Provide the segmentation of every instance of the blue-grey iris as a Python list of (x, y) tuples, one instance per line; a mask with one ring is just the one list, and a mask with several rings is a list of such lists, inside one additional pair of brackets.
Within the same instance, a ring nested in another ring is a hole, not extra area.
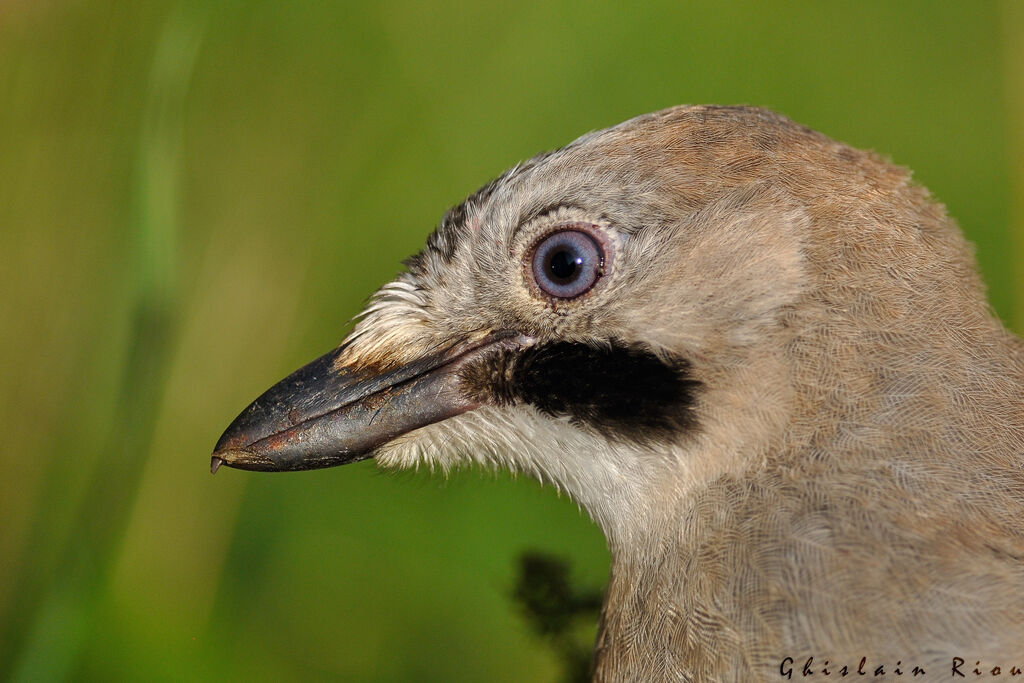
[(532, 261), (533, 276), (540, 289), (550, 296), (561, 298), (574, 298), (584, 293), (594, 286), (601, 274), (604, 256), (601, 247), (595, 239), (583, 231), (567, 229), (552, 234), (542, 240), (535, 249)]

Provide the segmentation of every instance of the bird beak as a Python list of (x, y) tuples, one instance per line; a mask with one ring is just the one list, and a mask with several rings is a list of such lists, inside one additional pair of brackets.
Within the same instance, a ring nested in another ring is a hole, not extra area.
[(247, 407), (229, 426), (216, 445), (211, 460), (211, 471), (215, 473), (222, 464), (241, 469), (268, 471), (304, 470), (337, 466), (371, 457), (374, 449), (403, 434), (477, 408), (481, 402), (462, 387), (461, 371), (469, 364), (499, 350), (521, 347), (526, 342), (523, 336), (500, 331), (435, 352), (381, 373), (337, 365), (344, 346), (320, 357), (277, 383)]

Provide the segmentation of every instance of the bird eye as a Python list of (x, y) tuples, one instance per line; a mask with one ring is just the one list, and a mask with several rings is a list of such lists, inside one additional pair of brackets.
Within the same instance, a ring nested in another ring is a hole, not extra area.
[(538, 243), (533, 252), (532, 263), (533, 277), (540, 289), (550, 296), (567, 299), (576, 297), (591, 289), (603, 273), (604, 255), (602, 248), (595, 239), (585, 232), (577, 230), (564, 230), (549, 235)]

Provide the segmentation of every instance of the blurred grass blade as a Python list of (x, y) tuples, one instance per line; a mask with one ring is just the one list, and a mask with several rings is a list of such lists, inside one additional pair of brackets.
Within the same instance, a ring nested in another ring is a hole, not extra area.
[[(6, 631), (14, 637), (9, 661), (13, 661), (12, 680), (63, 680), (73, 677), (76, 662), (103, 600), (104, 588), (145, 465), (177, 327), (175, 264), (178, 228), (178, 187), (182, 133), (182, 112), (192, 71), (201, 41), (202, 23), (197, 17), (178, 12), (165, 23), (155, 49), (140, 136), (136, 173), (133, 225), (131, 321), (116, 416), (75, 523), (49, 585), (39, 586), (24, 602)], [(23, 577), (22, 584), (33, 585), (32, 577)], [(19, 635), (18, 622), (29, 627)]]

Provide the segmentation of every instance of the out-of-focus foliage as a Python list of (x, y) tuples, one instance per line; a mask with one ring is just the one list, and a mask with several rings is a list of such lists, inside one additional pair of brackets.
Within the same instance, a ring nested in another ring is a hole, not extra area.
[(1005, 319), (1024, 324), (1020, 292), (1024, 165), (1024, 14), (1016, 2), (759, 2), (558, 3), (186, 1), (6, 0), (0, 3), (0, 403), (5, 441), (0, 462), (0, 677), (27, 680), (550, 680), (560, 670), (554, 651), (541, 645), (511, 599), (520, 552), (532, 549), (567, 557), (581, 585), (601, 585), (608, 568), (601, 534), (573, 504), (532, 482), (486, 473), (380, 475), (371, 463), (291, 476), (207, 471), (209, 449), (236, 412), (271, 383), (338, 342), (366, 296), (396, 272), (400, 259), (417, 249), (444, 209), (517, 160), (640, 113), (686, 101), (766, 105), (856, 146), (873, 148), (914, 169), (974, 240), (994, 306)]

